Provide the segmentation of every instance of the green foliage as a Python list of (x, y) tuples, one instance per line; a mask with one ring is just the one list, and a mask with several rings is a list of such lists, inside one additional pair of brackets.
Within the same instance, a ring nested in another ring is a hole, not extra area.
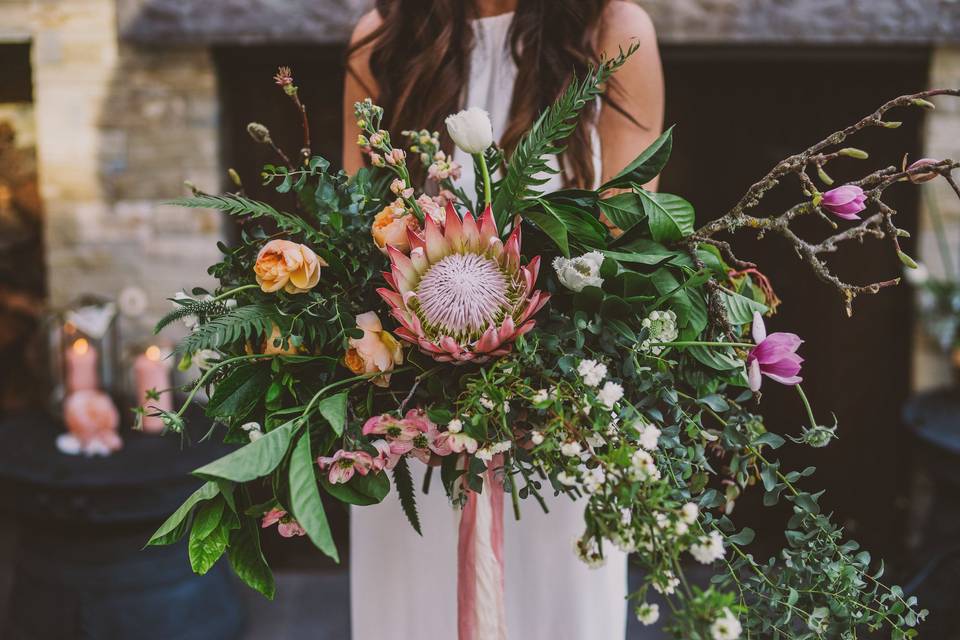
[(229, 543), (227, 553), (232, 568), (239, 578), (250, 587), (258, 591), (270, 600), (274, 599), (275, 591), (275, 580), (260, 547), (260, 529), (255, 519), (245, 517), (240, 519), (240, 527), (230, 531)]
[(656, 140), (621, 171), (615, 176), (601, 186), (599, 190), (601, 192), (611, 189), (628, 188), (634, 185), (643, 185), (649, 182), (659, 175), (669, 159), (672, 149), (672, 143), (673, 127), (670, 127), (662, 134)]
[(291, 456), (289, 470), (289, 479), (292, 514), (306, 531), (310, 539), (317, 548), (338, 563), (339, 557), (329, 526), (319, 492), (315, 471), (315, 461), (311, 453), (309, 432), (300, 436)]
[(146, 545), (150, 546), (167, 545), (175, 543), (183, 536), (189, 523), (190, 514), (198, 503), (210, 500), (218, 495), (219, 490), (215, 482), (208, 481), (192, 494), (187, 499), (158, 529), (152, 536)]
[(695, 214), (692, 205), (683, 198), (671, 194), (652, 192), (639, 188), (634, 191), (639, 197), (647, 217), (651, 236), (657, 242), (667, 243), (679, 240), (692, 234), (694, 230)]
[(415, 491), (411, 475), (406, 458), (401, 458), (393, 470), (393, 477), (403, 511), (414, 530), (422, 536), (421, 527), (416, 505)]
[(215, 350), (239, 343), (252, 342), (259, 342), (271, 335), (274, 326), (282, 326), (286, 320), (278, 314), (275, 307), (263, 304), (254, 304), (235, 308), (198, 327), (178, 344), (176, 351), (180, 354), (191, 354), (204, 349), (211, 349)]
[(273, 221), (279, 229), (305, 238), (311, 241), (318, 241), (325, 237), (322, 233), (308, 224), (302, 218), (295, 215), (278, 211), (270, 205), (235, 194), (215, 195), (203, 194), (187, 198), (183, 198), (170, 201), (166, 204), (183, 207), (216, 209), (235, 216), (248, 216), (252, 218), (267, 218)]
[(239, 483), (246, 482), (266, 476), (278, 466), (286, 454), (292, 438), (299, 430), (299, 423), (290, 421), (272, 430), (260, 438), (223, 457), (195, 470), (194, 475), (205, 478), (227, 480)]
[(632, 44), (626, 52), (622, 51), (616, 58), (605, 60), (587, 72), (583, 79), (574, 79), (557, 101), (543, 112), (517, 146), (510, 159), (506, 174), (498, 186), (492, 207), (497, 217), (498, 228), (503, 229), (512, 213), (532, 206), (532, 199), (540, 195), (538, 187), (546, 182), (551, 174), (557, 173), (547, 163), (547, 156), (561, 154), (565, 147), (563, 143), (577, 126), (578, 116), (585, 106), (601, 94), (603, 85), (610, 77), (637, 50), (638, 44)]

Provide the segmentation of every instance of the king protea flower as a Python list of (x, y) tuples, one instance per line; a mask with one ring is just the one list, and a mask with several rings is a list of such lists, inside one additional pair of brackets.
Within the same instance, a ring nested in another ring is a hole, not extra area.
[(469, 211), (461, 219), (452, 206), (447, 205), (443, 227), (427, 217), (422, 235), (409, 230), (411, 250), (409, 256), (391, 246), (387, 247), (392, 272), (383, 274), (389, 286), (378, 290), (402, 326), (395, 331), (399, 337), (418, 346), (425, 353), (442, 362), (480, 362), (509, 353), (515, 339), (531, 330), (536, 322), (532, 318), (547, 302), (549, 294), (534, 289), (540, 262), (539, 257), (532, 258), (525, 267), (520, 264), (521, 232), (517, 222), (505, 245), (501, 240), (490, 208), (477, 221)]

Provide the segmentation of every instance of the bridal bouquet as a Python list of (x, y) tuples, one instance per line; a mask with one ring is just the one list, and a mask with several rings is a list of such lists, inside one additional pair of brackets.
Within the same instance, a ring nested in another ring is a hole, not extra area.
[[(371, 165), (352, 176), (328, 171), (328, 163), (305, 147), (294, 160), (274, 145), (266, 126), (250, 124), (250, 136), (278, 152), (279, 164), (264, 166), (261, 178), (290, 200), (291, 213), (248, 198), (236, 173), (237, 192), (216, 196), (198, 191), (177, 204), (222, 210), (243, 220), (243, 240), (210, 269), (219, 287), (179, 295), (158, 328), (182, 318), (193, 328), (176, 352), (203, 372), (188, 393), (207, 392), (206, 412), (239, 448), (194, 472), (205, 483), (157, 531), (150, 544), (170, 544), (187, 534), (190, 563), (202, 574), (225, 553), (241, 580), (272, 598), (274, 581), (260, 547), (260, 535), (306, 535), (322, 553), (338, 558), (320, 495), (354, 505), (372, 505), (396, 490), (411, 526), (420, 531), (411, 465), (428, 464), (425, 490), (438, 482), (462, 512), (460, 541), (477, 545), (497, 534), (498, 509), (509, 500), (515, 516), (549, 496), (564, 494), (584, 505), (583, 533), (571, 546), (584, 563), (599, 565), (613, 546), (630, 552), (643, 569), (644, 583), (631, 597), (641, 622), (653, 625), (661, 615), (652, 590), (671, 603), (666, 628), (679, 638), (856, 637), (863, 630), (881, 630), (895, 638), (911, 637), (924, 614), (900, 588), (881, 583), (882, 566), (850, 539), (817, 504), (821, 493), (806, 487), (813, 470), (783, 469), (773, 452), (786, 444), (823, 448), (834, 438), (837, 425), (821, 425), (802, 391), (801, 337), (767, 328), (779, 302), (768, 279), (715, 236), (740, 229), (784, 235), (821, 279), (837, 288), (848, 310), (855, 297), (897, 282), (849, 285), (832, 274), (822, 257), (850, 239), (887, 238), (907, 265), (913, 262), (899, 247), (893, 209), (882, 201), (885, 188), (916, 176), (947, 176), (957, 164), (948, 160), (880, 169), (854, 182), (821, 191), (813, 179), (830, 186), (827, 164), (867, 157), (861, 150), (841, 146), (845, 138), (868, 126), (896, 126), (883, 116), (896, 107), (932, 108), (930, 96), (958, 92), (936, 91), (896, 99), (861, 121), (777, 165), (733, 210), (697, 228), (693, 207), (681, 197), (644, 188), (662, 169), (672, 150), (669, 130), (599, 189), (542, 192), (551, 155), (561, 153), (583, 107), (594, 99), (633, 49), (600, 63), (542, 114), (509, 158), (495, 146), (486, 113), (472, 108), (446, 119), (450, 139), (474, 159), (474, 168), (460, 167), (442, 147), (439, 132), (410, 130), (398, 141), (381, 128), (382, 109), (368, 100), (356, 105), (358, 140)], [(752, 530), (738, 527), (729, 515), (742, 490), (762, 490), (764, 504), (791, 503), (785, 548), (767, 560), (751, 556)], [(774, 434), (757, 412), (762, 387), (771, 384), (796, 386), (804, 428), (791, 434)], [(777, 217), (750, 215), (767, 190), (787, 176), (798, 178), (803, 200)], [(816, 215), (837, 231), (819, 244), (804, 240), (791, 229), (793, 219)], [(716, 574), (706, 588), (688, 584), (683, 567), (692, 561), (712, 567)], [(183, 432), (185, 406), (178, 411), (145, 410), (162, 418), (170, 432)], [(305, 117), (290, 70), (282, 69), (275, 79)], [(467, 170), (476, 171), (477, 194), (463, 192), (457, 180)], [(410, 179), (412, 170), (426, 175), (427, 192)]]

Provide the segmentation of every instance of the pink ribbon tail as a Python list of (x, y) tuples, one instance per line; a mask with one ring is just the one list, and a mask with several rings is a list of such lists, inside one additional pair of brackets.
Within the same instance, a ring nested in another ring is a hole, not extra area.
[(498, 456), (488, 467), (485, 477), (483, 492), (479, 494), (468, 489), (466, 501), (459, 524), (458, 556), (458, 640), (506, 640), (506, 615), (504, 591), (503, 516), (504, 491), (502, 482), (495, 476), (494, 468), (502, 466), (502, 459)]

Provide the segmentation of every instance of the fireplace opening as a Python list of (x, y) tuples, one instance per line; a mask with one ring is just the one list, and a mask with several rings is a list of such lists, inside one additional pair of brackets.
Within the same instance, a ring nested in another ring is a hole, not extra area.
[(0, 137), (0, 361), (8, 375), (0, 376), (0, 413), (42, 405), (45, 397), (45, 381), (40, 332), (43, 306), (46, 295), (46, 284), (43, 245), (43, 221), (37, 178), (36, 144), (29, 43), (0, 44)]

